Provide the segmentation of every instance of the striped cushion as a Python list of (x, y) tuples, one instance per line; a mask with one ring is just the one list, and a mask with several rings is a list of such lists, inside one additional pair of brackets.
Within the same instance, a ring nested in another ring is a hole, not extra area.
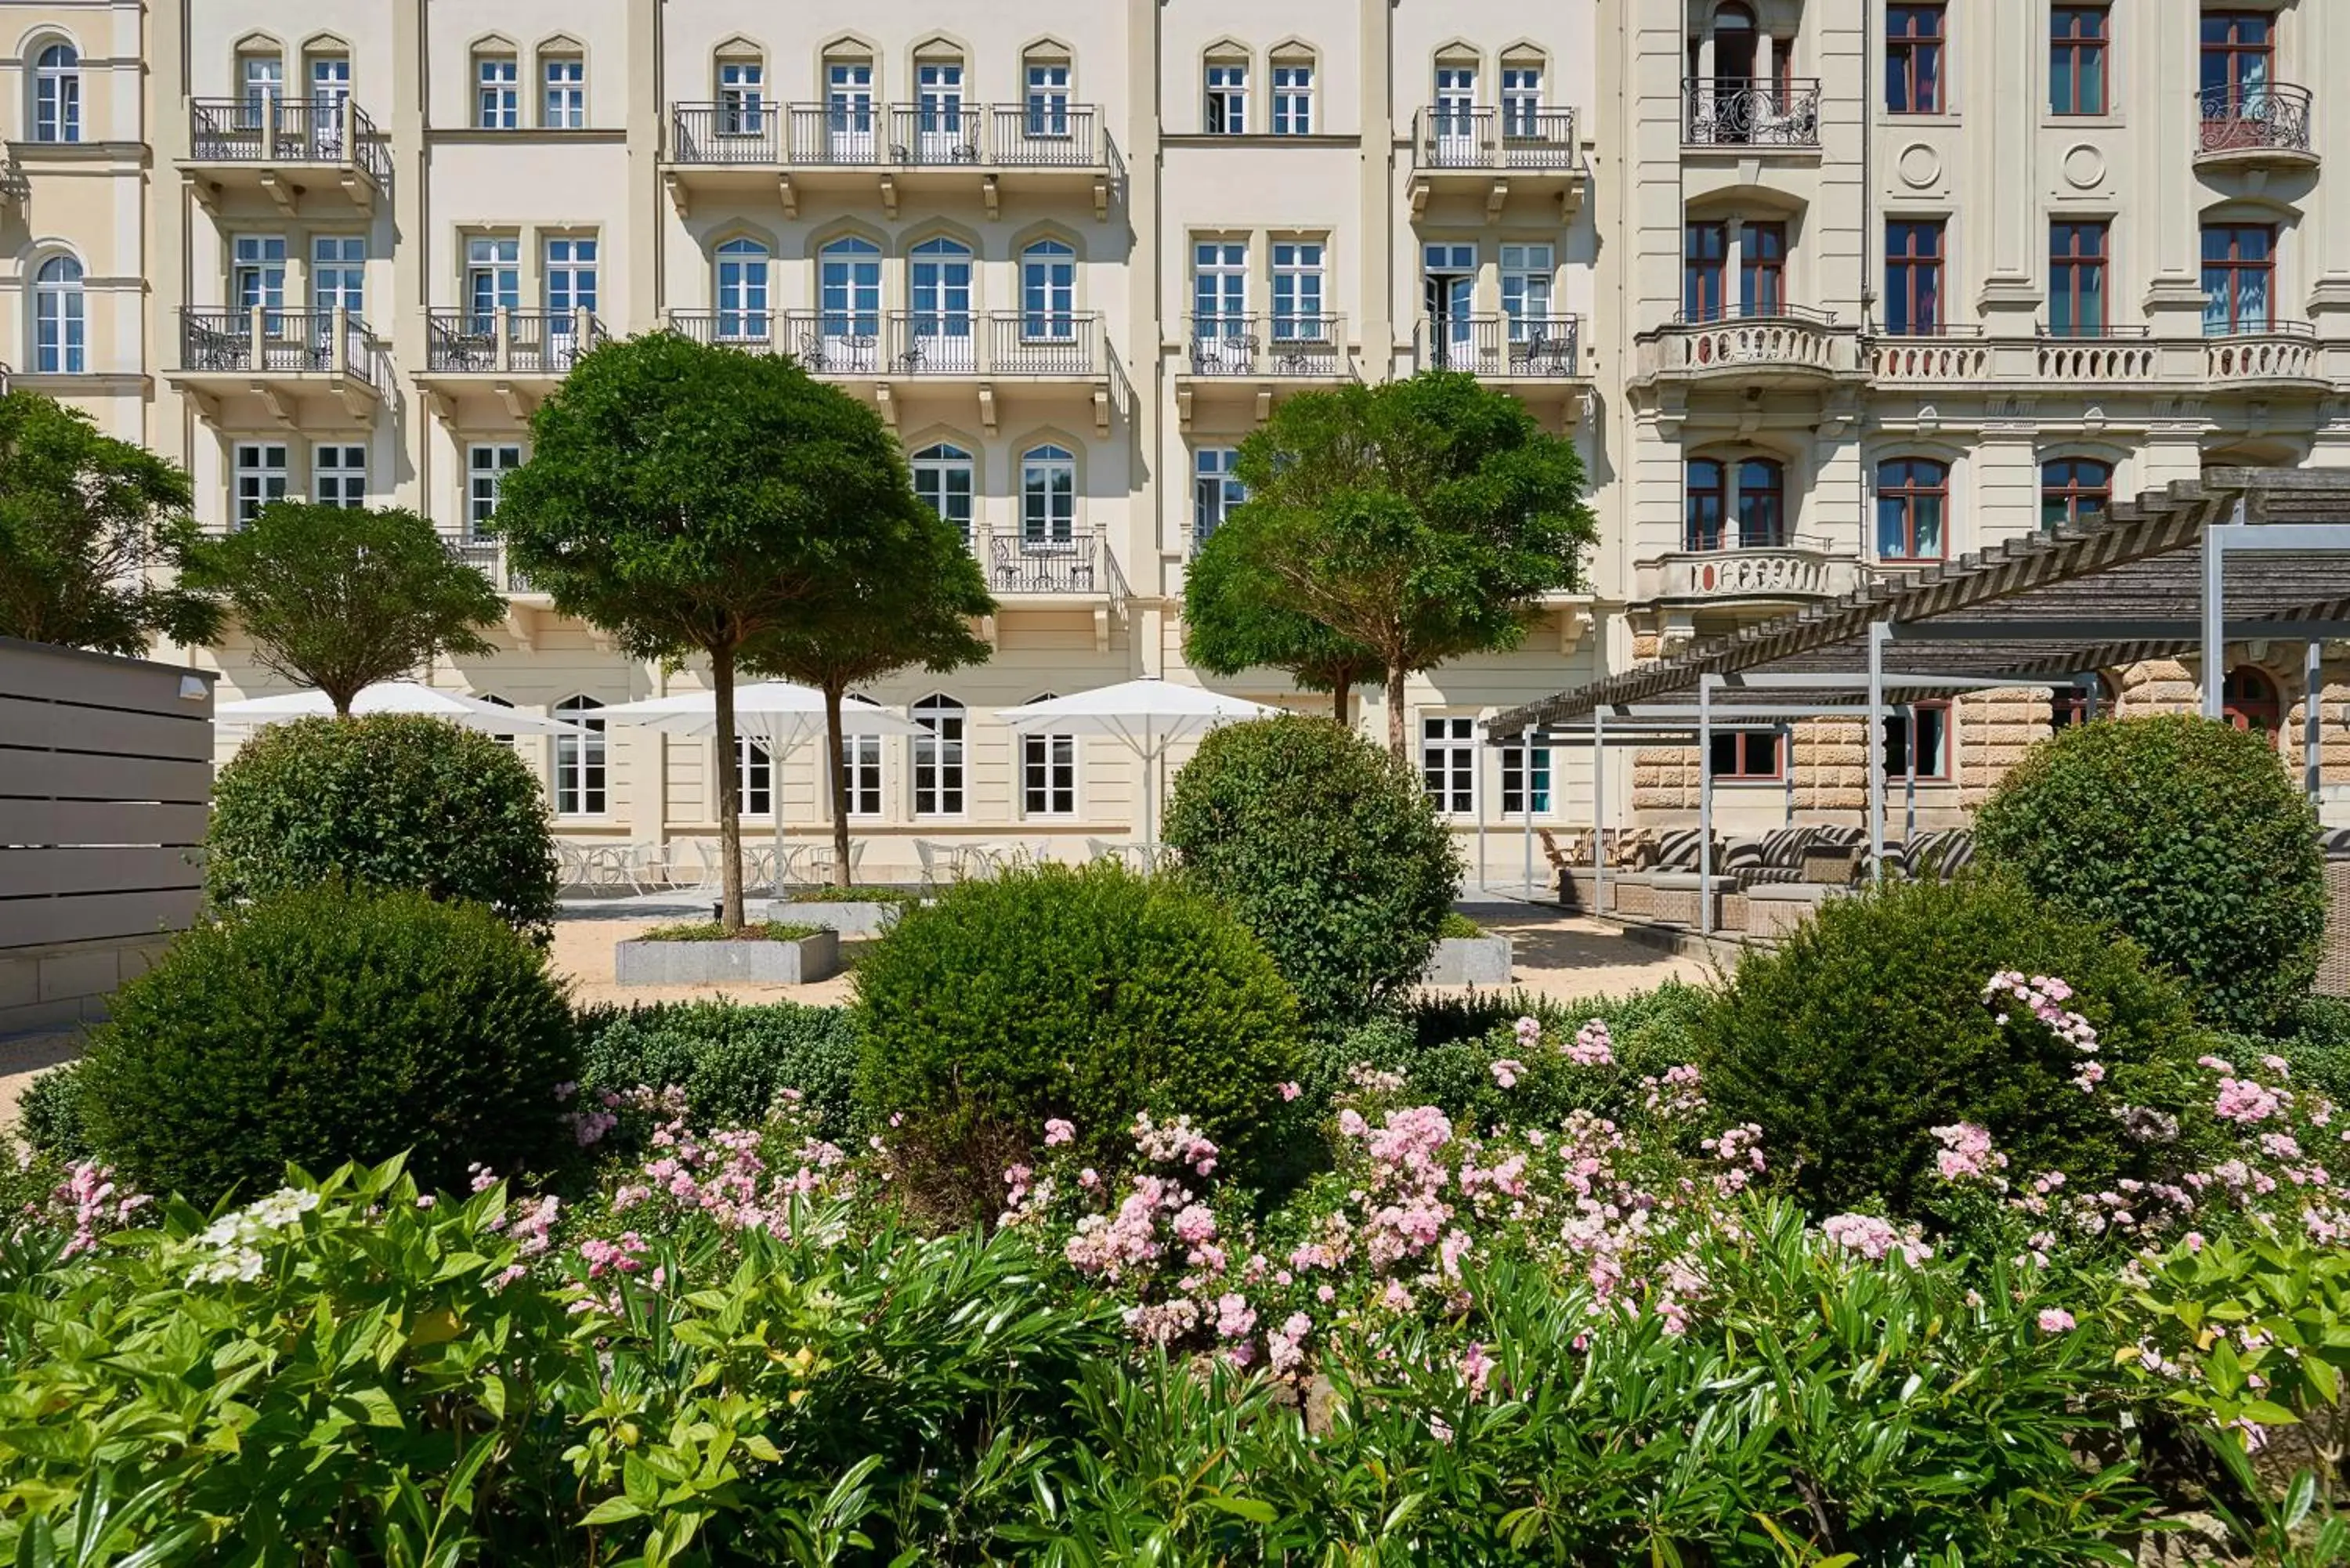
[(1734, 872), (1762, 867), (1769, 864), (1763, 840), (1742, 839), (1731, 842), (1722, 851), (1720, 859), (1720, 869)]

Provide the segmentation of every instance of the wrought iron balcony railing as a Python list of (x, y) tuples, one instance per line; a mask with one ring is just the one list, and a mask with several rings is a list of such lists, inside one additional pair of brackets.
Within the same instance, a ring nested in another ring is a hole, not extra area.
[(380, 344), (360, 318), (342, 310), (289, 310), (260, 306), (224, 308), (182, 307), (181, 368), (183, 371), (248, 374), (265, 378), (272, 375), (343, 375), (380, 389), (384, 378)]
[(372, 120), (347, 94), (289, 98), (265, 92), (243, 98), (194, 99), (191, 106), (191, 160), (195, 162), (261, 165), (353, 165), (366, 172), (379, 186), (389, 184), (391, 170), (390, 149)]
[(2308, 154), (2313, 151), (2311, 122), (2313, 95), (2307, 88), (2276, 83), (2240, 84), (2204, 88), (2198, 92), (2199, 130), (2199, 157), (2271, 153)]
[(671, 109), (671, 160), (680, 165), (822, 168), (947, 168), (1119, 170), (1119, 159), (1096, 106), (1040, 98), (1017, 104), (990, 105), (957, 99), (923, 104), (875, 105), (782, 104), (751, 99), (676, 103)]
[(858, 377), (986, 376), (1089, 379), (1107, 374), (1109, 361), (1099, 313), (1066, 311), (747, 310), (721, 308), (671, 312), (671, 328), (700, 341), (794, 355), (814, 374)]
[(1012, 596), (1082, 596), (1122, 599), (1128, 592), (1103, 528), (1058, 536), (983, 533), (974, 544), (992, 593)]
[(562, 375), (567, 373), (580, 357), (605, 337), (603, 326), (590, 311), (555, 311), (503, 307), (485, 311), (464, 307), (435, 307), (427, 312), (427, 370), (443, 374)]
[(1416, 349), (1420, 368), (1466, 371), (1484, 378), (1509, 380), (1567, 380), (1581, 376), (1579, 318), (1573, 316), (1471, 315), (1421, 321), (1416, 330)]
[(479, 569), (494, 587), (507, 593), (525, 594), (535, 591), (527, 578), (512, 566), (504, 543), (497, 538), (475, 536), (462, 537), (443, 535), (442, 544), (452, 558)]
[(1187, 319), (1188, 357), (1184, 373), (1202, 377), (1281, 377), (1301, 379), (1341, 379), (1348, 373), (1348, 358), (1342, 317), (1333, 314), (1192, 316)]
[(1815, 148), (1820, 144), (1821, 85), (1815, 78), (1774, 81), (1759, 78), (1718, 77), (1684, 78), (1684, 144), (1694, 146), (1733, 146)]
[(1509, 171), (1563, 171), (1578, 167), (1581, 156), (1575, 135), (1575, 111), (1570, 108), (1513, 104), (1500, 108), (1440, 105), (1421, 109), (1415, 119), (1414, 167), (1422, 170)]

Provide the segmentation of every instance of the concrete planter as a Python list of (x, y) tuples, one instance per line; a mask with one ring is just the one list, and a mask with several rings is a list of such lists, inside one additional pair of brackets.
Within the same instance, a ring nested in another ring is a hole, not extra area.
[(746, 910), (746, 918), (797, 924), (813, 924), (829, 927), (842, 937), (870, 937), (886, 930), (901, 914), (904, 905), (893, 902), (861, 901), (791, 903), (776, 901), (755, 907), (756, 914)]
[(827, 979), (839, 971), (838, 933), (829, 929), (795, 940), (623, 941), (615, 945), (616, 982), (624, 985), (695, 985), (732, 981), (796, 984)]
[(1440, 939), (1423, 980), (1426, 984), (1499, 986), (1509, 984), (1513, 979), (1511, 941), (1507, 936), (1487, 936), (1472, 939), (1454, 938)]

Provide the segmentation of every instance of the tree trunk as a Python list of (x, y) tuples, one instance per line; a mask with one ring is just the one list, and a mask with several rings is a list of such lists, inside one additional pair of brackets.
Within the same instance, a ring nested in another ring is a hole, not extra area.
[[(741, 930), (744, 923), (740, 811), (740, 766), (734, 706), (734, 649), (730, 645), (712, 649), (712, 688), (717, 732), (719, 821), (722, 844), (722, 928), (730, 932)], [(780, 787), (781, 779), (770, 777), (771, 789)]]
[(1333, 718), (1342, 727), (1348, 725), (1350, 715), (1350, 704), (1352, 681), (1351, 678), (1342, 674), (1334, 681), (1333, 693)]
[(1410, 761), (1406, 719), (1406, 690), (1409, 672), (1399, 664), (1389, 666), (1387, 671), (1386, 691), (1388, 742), (1391, 753), (1399, 763), (1409, 765)]
[(845, 890), (852, 887), (848, 813), (851, 794), (845, 754), (842, 711), (845, 687), (828, 682), (825, 687), (827, 727), (827, 751), (831, 780), (831, 823), (835, 860), (833, 886)]

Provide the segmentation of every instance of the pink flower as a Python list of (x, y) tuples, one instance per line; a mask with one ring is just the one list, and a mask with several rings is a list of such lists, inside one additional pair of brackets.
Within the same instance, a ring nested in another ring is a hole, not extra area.
[(1504, 1058), (1492, 1061), (1488, 1069), (1501, 1088), (1507, 1089), (1514, 1087), (1518, 1075), (1525, 1071), (1524, 1064), (1514, 1059)]
[(1278, 1087), (1284, 1103), (1294, 1102), (1302, 1093), (1301, 1086), (1295, 1081), (1282, 1083)]
[(1574, 1042), (1565, 1048), (1565, 1053), (1573, 1064), (1584, 1066), (1607, 1066), (1615, 1064), (1611, 1036), (1605, 1020), (1595, 1018), (1586, 1023), (1578, 1032)]
[(2074, 1318), (2070, 1313), (2059, 1308), (2045, 1308), (2039, 1312), (2037, 1319), (2038, 1326), (2043, 1333), (2052, 1334), (2069, 1332), (2076, 1326)]
[(1068, 1144), (1074, 1140), (1075, 1131), (1074, 1125), (1066, 1119), (1053, 1118), (1045, 1121), (1045, 1146), (1049, 1147)]
[(1212, 1210), (1204, 1205), (1194, 1203), (1183, 1209), (1175, 1216), (1172, 1226), (1175, 1235), (1187, 1245), (1195, 1247), (1213, 1239), (1217, 1232), (1217, 1221)]
[(1461, 1374), (1473, 1395), (1483, 1395), (1495, 1363), (1481, 1343), (1473, 1342), (1467, 1347), (1461, 1363)]

